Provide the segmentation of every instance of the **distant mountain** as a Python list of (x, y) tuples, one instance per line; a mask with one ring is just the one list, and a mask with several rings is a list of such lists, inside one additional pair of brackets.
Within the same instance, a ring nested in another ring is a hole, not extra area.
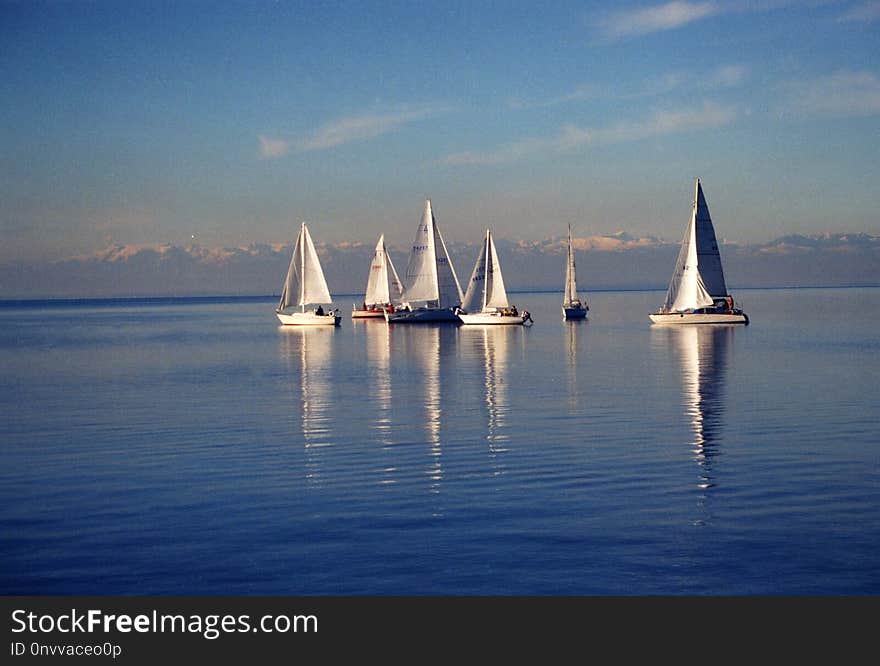
[[(291, 258), (292, 243), (254, 244), (239, 247), (209, 248), (198, 245), (112, 245), (92, 253), (47, 264), (9, 264), (0, 266), (0, 298), (85, 297), (171, 295), (230, 295), (277, 294)], [(722, 242), (722, 256), (730, 288), (764, 286), (859, 285), (880, 283), (880, 237), (864, 233), (788, 235), (764, 244), (748, 245)], [(613, 234), (574, 238), (580, 289), (665, 288), (680, 244), (652, 237), (637, 237), (622, 231)], [(566, 237), (557, 237), (534, 241), (495, 239), (509, 290), (562, 290)], [(332, 244), (316, 243), (332, 294), (358, 295), (364, 288), (374, 244), (359, 242)], [(464, 289), (480, 244), (446, 243)], [(389, 247), (389, 252), (402, 278), (405, 272), (410, 247)]]

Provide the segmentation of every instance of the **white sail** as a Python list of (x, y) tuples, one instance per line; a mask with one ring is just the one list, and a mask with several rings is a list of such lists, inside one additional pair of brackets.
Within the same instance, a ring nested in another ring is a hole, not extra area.
[(509, 304), (498, 258), (491, 232), (487, 230), (486, 238), (476, 261), (462, 305), (464, 312), (475, 313), (485, 310), (507, 308)]
[(567, 305), (573, 303), (580, 302), (577, 292), (576, 273), (574, 250), (572, 244), (571, 227), (569, 224), (568, 231), (568, 252), (565, 283), (564, 304)]
[[(712, 305), (713, 300), (701, 276), (701, 268), (699, 264), (697, 233), (707, 224), (711, 230), (711, 221), (708, 217), (708, 211), (697, 180), (697, 195), (695, 199), (692, 216), (684, 235), (674, 271), (669, 285), (665, 302), (663, 308), (663, 312), (682, 312)], [(712, 243), (715, 247), (714, 254), (717, 259), (717, 275), (721, 275), (722, 284), (724, 275), (720, 273), (720, 260), (712, 231)], [(698, 203), (702, 199), (705, 215), (699, 228), (698, 226)]]
[(708, 293), (713, 297), (717, 298), (724, 297), (728, 294), (721, 262), (720, 254), (713, 225), (699, 179), (697, 178), (695, 200), (695, 220), (697, 263), (701, 279)]
[(279, 311), (291, 306), (303, 306), (310, 304), (332, 303), (331, 298), (318, 256), (306, 225), (302, 223), (301, 230), (296, 242), (278, 306)]
[(406, 286), (403, 293), (403, 301), (408, 302), (429, 302), (441, 308), (457, 306), (462, 301), (461, 290), (444, 242), (432, 212), (430, 200), (426, 198), (425, 209), (414, 240), (406, 272)]
[(391, 303), (399, 303), (401, 299), (402, 285), (385, 246), (383, 233), (378, 241), (371, 264), (365, 295), (365, 302), (367, 306)]

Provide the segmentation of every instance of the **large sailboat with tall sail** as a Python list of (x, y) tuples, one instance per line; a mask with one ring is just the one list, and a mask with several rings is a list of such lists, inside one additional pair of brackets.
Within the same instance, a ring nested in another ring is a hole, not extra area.
[(462, 294), (459, 282), (432, 210), (430, 199), (426, 199), (424, 211), (413, 244), (405, 276), (405, 286), (402, 298), (404, 304), (393, 312), (385, 312), (385, 318), (388, 323), (411, 323), (434, 322), (462, 323), (455, 312), (462, 302)]
[(282, 325), (339, 325), (341, 318), (337, 310), (324, 312), (323, 304), (332, 305), (332, 301), (319, 258), (306, 225), (304, 221), (295, 244), (287, 274), (283, 286), (280, 300), (276, 309), (276, 314)]
[(741, 309), (736, 307), (733, 298), (728, 292), (722, 267), (720, 254), (712, 221), (699, 177), (696, 182), (692, 215), (684, 235), (679, 253), (663, 306), (659, 311), (648, 315), (653, 323), (672, 324), (700, 323), (705, 324), (749, 324), (749, 318)]
[(509, 304), (498, 257), (491, 231), (487, 229), (484, 242), (475, 264), (462, 305), (458, 312), (458, 316), (464, 324), (488, 324), (521, 325), (532, 321), (528, 311), (519, 312), (516, 307)]
[(562, 305), (562, 312), (564, 320), (573, 320), (586, 319), (589, 307), (585, 302), (581, 300), (577, 292), (576, 271), (574, 251), (572, 241), (571, 226), (569, 223), (568, 228), (568, 236), (567, 257), (563, 304)]
[(398, 275), (385, 246), (384, 237), (382, 233), (376, 246), (371, 263), (364, 299), (361, 307), (354, 306), (352, 312), (352, 318), (384, 318), (385, 311), (393, 311), (395, 307), (401, 303), (403, 287)]

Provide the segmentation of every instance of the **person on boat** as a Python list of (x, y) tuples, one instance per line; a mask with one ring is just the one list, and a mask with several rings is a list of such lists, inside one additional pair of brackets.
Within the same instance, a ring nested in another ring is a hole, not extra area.
[(319, 304), (314, 313), (318, 316), (324, 316), (324, 311), (322, 306), (320, 305)]
[(727, 301), (728, 309), (729, 311), (733, 312), (734, 308), (734, 304), (732, 296), (728, 295), (727, 297)]

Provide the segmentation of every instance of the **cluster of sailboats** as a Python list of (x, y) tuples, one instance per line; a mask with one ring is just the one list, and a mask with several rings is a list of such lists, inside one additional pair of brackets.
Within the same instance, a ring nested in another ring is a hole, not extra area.
[[(400, 280), (381, 235), (375, 249), (362, 305), (353, 307), (351, 315), (354, 319), (383, 319), (388, 323), (449, 323), (471, 325), (529, 325), (533, 323), (530, 313), (510, 304), (491, 230), (487, 231), (464, 294), (433, 212), (430, 199), (426, 199), (425, 207), (411, 250), (404, 280)], [(692, 214), (684, 235), (664, 304), (658, 311), (648, 315), (656, 324), (748, 324), (749, 318), (735, 303), (726, 286), (716, 236), (700, 180), (697, 178)], [(283, 325), (340, 325), (341, 317), (338, 308), (334, 308), (318, 255), (307, 226), (302, 222), (275, 314)], [(582, 320), (587, 318), (590, 306), (578, 295), (574, 248), (569, 224), (562, 317), (566, 320)]]

